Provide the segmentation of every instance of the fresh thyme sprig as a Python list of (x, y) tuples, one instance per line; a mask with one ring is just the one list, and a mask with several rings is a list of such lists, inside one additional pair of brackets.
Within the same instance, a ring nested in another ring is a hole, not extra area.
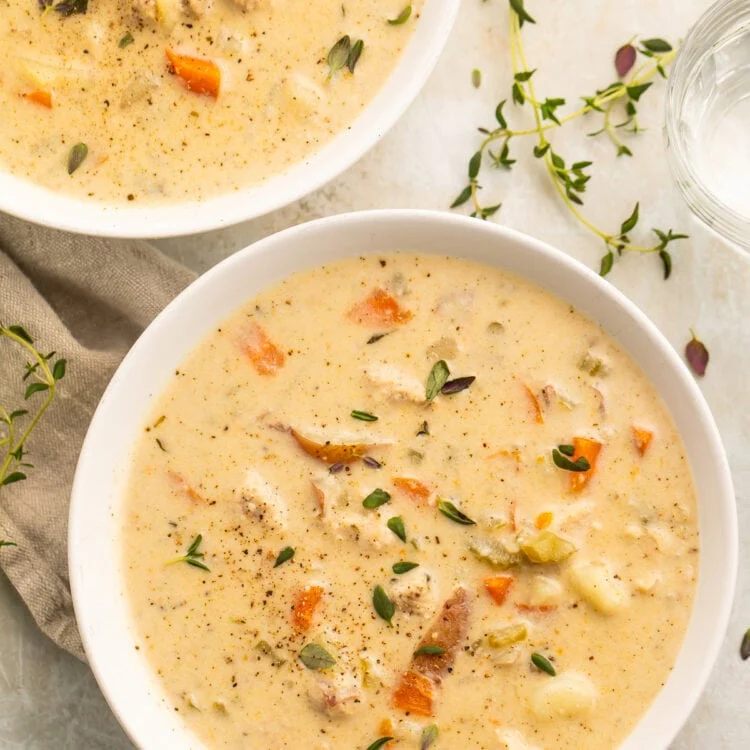
[(185, 555), (169, 561), (167, 565), (175, 564), (180, 562), (184, 562), (190, 565), (209, 572), (210, 570), (201, 559), (205, 556), (204, 552), (198, 551), (202, 542), (202, 535), (198, 534), (191, 543)]
[(0, 486), (9, 485), (27, 478), (25, 470), (34, 466), (24, 459), (28, 452), (26, 445), (31, 434), (54, 399), (58, 382), (66, 375), (66, 359), (52, 359), (57, 355), (54, 351), (44, 355), (35, 348), (32, 338), (21, 325), (6, 326), (0, 323), (0, 339), (6, 338), (25, 351), (31, 357), (31, 362), (26, 362), (22, 381), (29, 381), (24, 392), (24, 400), (30, 403), (33, 396), (38, 393), (45, 393), (45, 399), (32, 415), (29, 409), (23, 408), (12, 410), (0, 405)]
[[(664, 278), (669, 278), (672, 268), (672, 259), (668, 247), (675, 241), (688, 235), (653, 228), (655, 239), (652, 244), (635, 244), (629, 236), (639, 222), (640, 207), (638, 203), (616, 232), (603, 231), (581, 212), (592, 161), (576, 161), (569, 164), (553, 147), (549, 137), (552, 131), (579, 117), (598, 112), (602, 117), (602, 127), (589, 135), (606, 134), (617, 150), (617, 156), (633, 156), (630, 148), (624, 144), (619, 135), (623, 131), (636, 133), (641, 130), (638, 120), (638, 103), (658, 75), (666, 79), (666, 69), (676, 55), (676, 50), (663, 39), (647, 39), (634, 46), (631, 41), (618, 50), (618, 71), (628, 76), (582, 99), (584, 105), (564, 116), (558, 112), (567, 102), (562, 98), (538, 98), (533, 79), (536, 70), (528, 67), (520, 31), (524, 23), (537, 23), (524, 7), (524, 0), (510, 0), (510, 46), (514, 77), (510, 97), (514, 106), (531, 108), (534, 119), (534, 128), (514, 129), (509, 126), (503, 111), (508, 99), (500, 102), (495, 109), (496, 128), (478, 128), (484, 137), (468, 164), (468, 183), (450, 206), (456, 208), (470, 202), (472, 209), (471, 216), (487, 220), (501, 208), (501, 203), (486, 206), (479, 200), (479, 177), (483, 164), (509, 169), (517, 162), (511, 156), (510, 146), (514, 138), (533, 136), (535, 143), (532, 154), (543, 163), (558, 194), (573, 215), (580, 223), (604, 242), (605, 251), (600, 264), (600, 274), (605, 277), (611, 270), (615, 260), (625, 252), (657, 253), (662, 261)], [(630, 72), (639, 53), (645, 61)], [(622, 67), (622, 60), (628, 60), (627, 70)], [(617, 111), (624, 110), (618, 122)]]

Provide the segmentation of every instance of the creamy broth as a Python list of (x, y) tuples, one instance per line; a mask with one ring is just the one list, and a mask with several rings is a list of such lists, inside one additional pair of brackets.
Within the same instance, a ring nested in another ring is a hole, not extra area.
[[(0, 110), (4, 114), (0, 135), (0, 166), (51, 189), (102, 202), (166, 203), (214, 196), (261, 182), (310, 156), (351, 124), (389, 76), (417, 24), (421, 2), (416, 2), (410, 20), (397, 26), (388, 23), (404, 6), (397, 0), (189, 0), (157, 0), (89, 0), (87, 13), (63, 17), (52, 9), (43, 14), (35, 0), (0, 0)], [(220, 77), (219, 95), (195, 93), (202, 79), (179, 77), (167, 58), (167, 52), (205, 60)], [(365, 43), (351, 73), (346, 65), (329, 76), (328, 52), (343, 35)], [(71, 176), (67, 173), (71, 148), (84, 142), (89, 154)], [(179, 10), (158, 14), (156, 2)]]
[[(551, 294), (503, 271), (461, 260), (405, 253), (353, 259), (300, 273), (251, 300), (195, 350), (160, 397), (135, 451), (123, 533), (124, 572), (140, 649), (158, 674), (168, 700), (207, 746), (235, 748), (366, 748), (380, 737), (395, 737), (395, 747), (418, 748), (424, 727), (439, 727), (435, 748), (602, 750), (617, 747), (640, 718), (671, 672), (690, 617), (699, 560), (695, 492), (681, 440), (662, 401), (631, 358), (600, 328)], [(373, 605), (375, 587), (381, 586), (388, 601)], [(391, 567), (405, 561), (419, 564), (409, 571)], [(274, 566), (287, 546), (294, 557)]]

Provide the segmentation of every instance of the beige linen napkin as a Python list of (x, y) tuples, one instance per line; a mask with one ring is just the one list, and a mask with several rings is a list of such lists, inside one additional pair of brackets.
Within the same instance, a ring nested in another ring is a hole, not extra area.
[[(0, 321), (5, 325), (22, 324), (42, 352), (54, 351), (67, 361), (67, 373), (58, 388), (55, 400), (30, 438), (28, 460), (34, 464), (26, 480), (0, 487), (0, 539), (12, 540), (18, 546), (0, 548), (0, 566), (23, 598), (40, 628), (57, 644), (83, 660), (84, 654), (74, 619), (67, 568), (67, 520), (71, 483), (81, 443), (96, 404), (118, 363), (146, 325), (194, 276), (147, 243), (82, 237), (40, 227), (0, 214)], [(22, 351), (4, 338), (0, 343), (0, 404), (9, 410), (24, 408), (22, 378), (26, 359)]]

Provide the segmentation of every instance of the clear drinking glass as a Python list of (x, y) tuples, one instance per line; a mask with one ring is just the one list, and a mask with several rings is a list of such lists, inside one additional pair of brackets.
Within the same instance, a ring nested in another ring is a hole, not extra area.
[(668, 87), (665, 128), (669, 161), (679, 188), (692, 211), (719, 234), (745, 248), (750, 249), (750, 0), (722, 0), (711, 7), (689, 32), (677, 56)]

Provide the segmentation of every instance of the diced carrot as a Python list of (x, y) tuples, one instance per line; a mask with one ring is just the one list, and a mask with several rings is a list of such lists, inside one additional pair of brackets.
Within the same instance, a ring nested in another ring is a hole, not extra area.
[(186, 496), (192, 503), (203, 502), (204, 498), (198, 493), (182, 475), (170, 469), (168, 473), (169, 478), (178, 490)]
[(27, 100), (50, 109), (53, 107), (52, 96), (50, 92), (43, 90), (36, 90), (28, 93), (22, 94), (22, 97)]
[(243, 351), (259, 374), (264, 375), (273, 375), (284, 365), (285, 355), (269, 338), (261, 326), (252, 321), (243, 331), (240, 345)]
[(417, 479), (405, 477), (394, 477), (392, 481), (395, 487), (401, 490), (412, 499), (420, 503), (427, 503), (431, 493), (429, 488)]
[(654, 432), (646, 429), (633, 426), (633, 432), (635, 447), (641, 457), (645, 455), (654, 437)]
[(554, 517), (552, 512), (546, 511), (548, 512), (543, 512), (538, 515), (535, 520), (535, 526), (538, 530), (542, 530), (550, 526), (552, 522)]
[(189, 91), (210, 96), (214, 98), (218, 98), (221, 81), (221, 70), (213, 61), (194, 57), (176, 54), (167, 48), (165, 52), (169, 62), (169, 67), (182, 81), (184, 85)]
[(407, 322), (414, 316), (411, 312), (402, 308), (394, 297), (381, 288), (375, 288), (366, 299), (352, 307), (348, 314), (349, 318), (362, 325), (378, 326), (399, 325)]
[(432, 682), (428, 677), (411, 670), (403, 674), (400, 679), (393, 696), (393, 705), (398, 709), (416, 715), (428, 717), (433, 715), (433, 701), (434, 687)]
[(310, 586), (297, 593), (295, 597), (292, 610), (292, 623), (294, 628), (299, 632), (307, 632), (311, 626), (314, 614), (321, 600), (323, 593), (323, 589), (318, 586)]
[(532, 407), (535, 417), (535, 421), (539, 424), (544, 424), (544, 419), (542, 409), (538, 398), (528, 386), (524, 384), (523, 387)]
[(596, 469), (596, 464), (602, 447), (601, 443), (591, 439), (579, 437), (573, 438), (574, 454), (571, 461), (575, 461), (582, 456), (587, 459), (590, 465), (589, 470), (582, 472), (569, 472), (569, 488), (571, 492), (579, 492), (583, 490), (590, 480)]
[(484, 579), (484, 584), (485, 588), (497, 605), (502, 605), (506, 600), (514, 581), (513, 576), (507, 575), (501, 575)]
[(328, 464), (341, 463), (349, 463), (362, 457), (374, 446), (362, 444), (342, 444), (318, 443), (302, 435), (292, 427), (289, 432), (299, 446), (309, 455)]
[(378, 734), (381, 736), (391, 736), (393, 733), (393, 724), (390, 718), (384, 718), (379, 722), (378, 729)]

